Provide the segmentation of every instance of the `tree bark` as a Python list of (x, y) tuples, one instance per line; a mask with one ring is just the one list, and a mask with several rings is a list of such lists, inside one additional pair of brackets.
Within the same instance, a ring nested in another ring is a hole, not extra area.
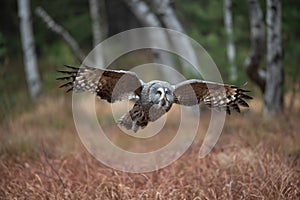
[(260, 68), (260, 64), (265, 52), (265, 26), (263, 18), (263, 14), (260, 6), (258, 0), (248, 0), (249, 14), (250, 22), (251, 36), (250, 34), (251, 40), (251, 45), (249, 54), (247, 58), (246, 57), (245, 66), (246, 72), (249, 77), (253, 82), (257, 84), (261, 91), (264, 93), (265, 89), (265, 84), (266, 72)]
[(32, 99), (36, 99), (39, 95), (41, 91), (41, 84), (39, 75), (38, 71), (36, 55), (34, 43), (34, 38), (32, 28), (30, 10), (30, 1), (28, 0), (18, 0), (18, 9), (20, 20), (20, 28), (21, 38), (24, 56), (24, 62), (27, 82), (29, 90), (30, 95)]
[[(50, 30), (57, 34), (61, 36), (70, 48), (73, 53), (79, 62), (82, 63), (85, 57), (84, 53), (83, 53), (79, 47), (78, 43), (76, 41), (67, 30), (66, 30), (61, 26), (54, 21), (45, 10), (41, 7), (37, 7), (35, 10), (35, 14), (42, 19), (42, 20), (47, 26)], [(19, 0), (21, 1), (23, 0)]]
[(149, 7), (144, 1), (140, 0), (124, 0), (134, 14), (142, 24), (142, 25), (146, 26), (161, 27), (161, 24), (157, 18), (151, 11)]
[[(141, 23), (143, 25), (149, 27), (162, 27), (162, 26), (158, 18), (151, 11), (149, 7), (144, 1), (138, 0), (125, 0), (125, 1), (131, 10)], [(162, 52), (158, 50), (153, 50), (154, 56), (155, 58), (157, 63), (160, 63), (171, 67), (175, 66), (171, 58), (166, 52)], [(169, 40), (166, 34), (160, 31), (154, 36), (155, 35), (151, 36), (149, 36), (151, 40), (151, 37), (155, 37), (156, 38), (152, 40), (163, 42), (167, 44), (164, 45), (168, 45)], [(169, 74), (173, 72), (167, 71), (163, 68), (162, 69), (162, 73), (168, 78), (170, 82), (175, 83), (179, 81), (180, 79), (175, 73), (171, 74)]]
[[(156, 7), (156, 12), (159, 17), (163, 23), (164, 27), (175, 30), (182, 33), (186, 33), (183, 27), (177, 17), (171, 5), (171, 1), (169, 0), (154, 0), (150, 1), (155, 9)], [(192, 63), (198, 67), (198, 61), (196, 55), (192, 46), (189, 40), (182, 37), (170, 37), (173, 46), (176, 48), (177, 52), (185, 51), (185, 55), (189, 55), (188, 62)], [(190, 71), (192, 71), (191, 70), (185, 61), (181, 60), (181, 63), (183, 67)]]
[(271, 117), (283, 111), (283, 93), (284, 77), (284, 73), (282, 65), (282, 54), (281, 31), (281, 0), (267, 0), (267, 13), (266, 17), (267, 31), (267, 66), (266, 83), (266, 87), (264, 96), (265, 106), (264, 110), (264, 114)]
[(229, 79), (232, 81), (236, 81), (237, 79), (237, 69), (235, 61), (235, 58), (236, 52), (233, 37), (233, 27), (232, 8), (232, 1), (230, 0), (224, 0), (224, 24), (227, 37), (227, 55), (229, 63)]
[(100, 26), (102, 24), (101, 21), (102, 20), (100, 14), (99, 0), (89, 0), (90, 11), (90, 15), (92, 20), (92, 24), (93, 40), (94, 51), (94, 58), (96, 66), (101, 67), (101, 69), (104, 63), (103, 58), (104, 60), (104, 58), (101, 51), (99, 51), (99, 48), (95, 48), (103, 39), (103, 34), (102, 30)]
[[(281, 0), (266, 0), (266, 15), (267, 37), (267, 42), (265, 42), (265, 24), (263, 20), (263, 15), (258, 0), (248, 0), (251, 31), (251, 50), (245, 64), (247, 73), (252, 80), (257, 84), (263, 93), (264, 101), (264, 117), (271, 118), (283, 111), (283, 96), (284, 74), (282, 66), (282, 55), (281, 32)], [(265, 52), (265, 44), (267, 47), (267, 64), (266, 71), (261, 69), (259, 66)]]

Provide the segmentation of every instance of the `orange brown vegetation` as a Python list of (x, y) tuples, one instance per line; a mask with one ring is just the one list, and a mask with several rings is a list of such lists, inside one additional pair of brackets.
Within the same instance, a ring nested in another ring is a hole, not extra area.
[[(262, 120), (259, 113), (254, 109), (249, 112), (245, 110), (242, 115), (235, 114), (227, 118), (221, 137), (211, 153), (199, 160), (198, 155), (201, 144), (200, 135), (185, 154), (175, 162), (167, 167), (151, 173), (134, 174), (117, 171), (105, 166), (95, 159), (88, 153), (80, 142), (73, 124), (69, 98), (42, 99), (34, 109), (15, 118), (3, 122), (0, 128), (0, 139), (1, 143), (0, 152), (0, 199), (156, 199), (297, 199), (300, 195), (300, 126), (299, 122), (300, 116), (296, 113), (270, 121)], [(203, 126), (209, 122), (209, 115), (205, 114), (203, 118)], [(251, 107), (257, 107), (258, 102), (252, 100)], [(171, 127), (168, 131), (174, 131)]]

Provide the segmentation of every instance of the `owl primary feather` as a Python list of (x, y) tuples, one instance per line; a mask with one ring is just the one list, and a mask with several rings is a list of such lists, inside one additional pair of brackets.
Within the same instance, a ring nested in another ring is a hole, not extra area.
[(56, 79), (58, 80), (68, 81), (59, 87), (68, 87), (67, 91), (81, 92), (88, 91), (95, 94), (101, 99), (106, 100), (110, 103), (117, 101), (132, 99), (136, 100), (132, 109), (127, 113), (121, 117), (118, 123), (127, 129), (136, 132), (141, 128), (146, 127), (149, 122), (153, 122), (169, 111), (174, 103), (187, 106), (194, 106), (202, 102), (209, 107), (227, 111), (228, 115), (233, 110), (240, 112), (239, 106), (249, 107), (245, 100), (253, 98), (245, 94), (250, 91), (231, 85), (227, 85), (199, 80), (187, 80), (172, 86), (169, 82), (155, 80), (145, 84), (134, 72), (119, 70), (113, 70), (93, 68), (84, 66), (80, 68), (69, 66), (65, 66), (67, 70), (59, 70), (64, 76)]

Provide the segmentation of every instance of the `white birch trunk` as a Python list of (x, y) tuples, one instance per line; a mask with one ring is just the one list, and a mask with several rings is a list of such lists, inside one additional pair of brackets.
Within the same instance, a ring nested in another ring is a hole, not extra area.
[[(157, 15), (159, 16), (166, 28), (172, 29), (182, 33), (185, 33), (185, 31), (173, 10), (170, 0), (153, 0), (149, 2), (151, 2), (153, 6), (157, 9)], [(190, 63), (192, 63), (198, 67), (198, 61), (196, 55), (192, 46), (189, 40), (183, 37), (170, 37), (173, 46), (176, 48), (177, 52), (185, 52), (184, 55), (188, 55), (189, 57), (187, 58)], [(191, 71), (192, 68), (188, 67), (187, 63), (181, 60), (182, 66), (188, 70)]]
[(282, 64), (282, 54), (281, 31), (281, 0), (267, 0), (267, 12), (266, 16), (267, 32), (267, 66), (266, 85), (264, 97), (265, 102), (264, 113), (266, 117), (271, 117), (283, 111), (283, 96), (284, 74)]
[(92, 25), (93, 39), (94, 53), (93, 51), (94, 55), (95, 65), (99, 67), (103, 68), (104, 62), (104, 57), (102, 51), (98, 48), (94, 48), (101, 42), (103, 38), (103, 34), (102, 30), (100, 26), (102, 24), (101, 21), (102, 20), (101, 18), (99, 6), (99, 0), (89, 0), (90, 11), (90, 15), (92, 20)]
[(28, 0), (18, 0), (18, 9), (20, 20), (20, 29), (22, 45), (24, 56), (24, 62), (27, 82), (31, 98), (36, 99), (40, 93), (41, 91), (41, 84), (37, 66), (37, 63), (35, 49), (34, 40), (31, 21), (30, 10), (30, 1)]
[(232, 8), (232, 1), (230, 0), (224, 0), (224, 24), (227, 37), (227, 54), (229, 65), (229, 77), (230, 81), (236, 81), (237, 79), (237, 69), (235, 59), (236, 52), (234, 43), (233, 38), (233, 27)]
[[(144, 1), (138, 0), (126, 0), (123, 2), (127, 3), (127, 4), (137, 18), (144, 26), (151, 27), (162, 27), (162, 26), (159, 20), (151, 11), (149, 7)], [(174, 63), (169, 55), (164, 52), (163, 53), (157, 50), (153, 50), (156, 60), (157, 63), (163, 64), (172, 67), (174, 67)], [(173, 73), (162, 68), (162, 73), (167, 77), (170, 82), (175, 83), (179, 81), (181, 79), (176, 75), (178, 74)], [(168, 45), (168, 35), (160, 31), (155, 35), (149, 36), (151, 40), (151, 37), (155, 37), (155, 40), (159, 40), (160, 42), (165, 43)]]

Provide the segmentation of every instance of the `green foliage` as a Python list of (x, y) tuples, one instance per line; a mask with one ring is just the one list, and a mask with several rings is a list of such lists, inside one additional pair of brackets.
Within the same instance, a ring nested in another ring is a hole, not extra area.
[(4, 35), (0, 32), (0, 63), (1, 65), (4, 61), (5, 56), (7, 52), (7, 48), (5, 43), (5, 39)]
[[(43, 7), (48, 13), (56, 22), (64, 27), (76, 40), (79, 44), (82, 49), (91, 49), (92, 45), (91, 24), (90, 20), (89, 7), (88, 1), (74, 0), (57, 1), (37, 0), (31, 0), (32, 10), (39, 6)], [(37, 45), (43, 47), (57, 43), (62, 41), (61, 36), (56, 36), (53, 32), (48, 30), (45, 25), (37, 16), (33, 15), (33, 23), (35, 30), (36, 41)]]
[[(299, 58), (300, 52), (300, 45), (299, 40), (300, 36), (299, 17), (299, 15), (300, 3), (296, 3), (295, 1), (290, 2), (292, 1), (286, 2), (288, 1), (283, 1), (283, 11), (282, 15), (283, 21), (282, 27), (283, 31), (282, 35), (283, 43), (283, 56), (284, 54), (283, 61), (284, 65), (287, 79), (291, 79), (295, 76), (299, 76), (299, 69), (297, 72), (297, 68), (299, 68), (300, 56)], [(299, 84), (300, 81), (298, 77), (298, 79), (297, 78)]]
[[(1, 77), (0, 86), (0, 123), (3, 119), (13, 117), (13, 115), (17, 114), (29, 108), (31, 104), (27, 93), (26, 86), (25, 73), (22, 67), (21, 63), (16, 62), (18, 61), (13, 61), (9, 60), (10, 65), (9, 67), (5, 64), (0, 66), (0, 73)], [(15, 58), (18, 60), (18, 57)]]
[(212, 58), (216, 64), (219, 68), (222, 74), (226, 74), (227, 69), (226, 52), (226, 45), (225, 34), (223, 28), (223, 8), (219, 1), (214, 0), (210, 1), (198, 1), (194, 0), (182, 1), (176, 0), (176, 6), (177, 4), (176, 10), (181, 21), (183, 21), (183, 24), (186, 28), (189, 36), (199, 42)]
[(17, 1), (6, 0), (2, 0), (1, 2), (0, 0), (0, 25), (1, 23), (0, 30), (1, 34), (4, 36), (2, 42), (5, 42), (4, 43), (6, 47), (6, 54), (1, 56), (8, 57), (6, 56), (14, 57), (17, 53), (20, 54), (21, 52), (21, 47), (19, 31), (19, 25), (17, 7)]
[[(48, 30), (45, 24), (38, 18), (34, 15), (34, 9), (38, 6), (42, 6), (56, 21), (67, 29), (74, 37), (82, 48), (87, 50), (91, 49), (92, 40), (88, 1), (45, 1), (31, 0), (33, 30), (35, 38), (35, 44), (38, 56), (38, 66), (42, 81), (43, 93), (53, 92), (56, 93), (57, 84), (55, 80), (57, 76), (56, 69), (59, 69), (64, 64), (78, 64), (67, 46), (63, 41), (61, 37)], [(0, 121), (6, 118), (12, 117), (16, 114), (30, 108), (33, 103), (30, 100), (27, 93), (27, 84), (25, 78), (19, 30), (19, 24), (17, 6), (17, 1), (4, 0), (0, 2), (0, 65), (0, 73), (1, 77), (0, 86)]]
[[(226, 39), (224, 31), (223, 14), (223, 1), (215, 0), (206, 1), (190, 0), (184, 1), (176, 0), (176, 12), (186, 28), (189, 35), (203, 46), (212, 57), (222, 74), (226, 82), (228, 75), (228, 63), (226, 55)], [(300, 61), (299, 59), (300, 51), (300, 43), (298, 42), (300, 38), (299, 15), (300, 3), (295, 1), (282, 1), (282, 15), (283, 19), (282, 24), (282, 33), (284, 57), (283, 61), (283, 65), (286, 72), (286, 79), (289, 80), (292, 78), (296, 71), (297, 66)], [(241, 1), (233, 0), (233, 5), (232, 9), (234, 28), (234, 38), (236, 49), (236, 63), (238, 67), (238, 80), (237, 84), (243, 84), (247, 78), (244, 69), (244, 63), (249, 51), (250, 43), (250, 32), (248, 10), (248, 6), (247, 1)], [(260, 1), (260, 3), (264, 13), (265, 13), (266, 1)], [(264, 67), (265, 63), (262, 63), (262, 67)]]
[(46, 92), (57, 92), (59, 91), (55, 89), (57, 86), (56, 78), (58, 77), (57, 71), (55, 70), (62, 68), (64, 64), (73, 65), (78, 65), (78, 64), (75, 58), (71, 52), (67, 45), (62, 42), (59, 42), (52, 45), (49, 45), (44, 51), (48, 53), (40, 59), (39, 65), (41, 70), (42, 78), (43, 90)]
[[(78, 63), (61, 37), (48, 30), (45, 25), (33, 12), (37, 6), (42, 6), (51, 16), (54, 20), (66, 28), (76, 40), (82, 49), (86, 52), (90, 51), (92, 47), (92, 37), (91, 24), (88, 1), (76, 0), (53, 1), (43, 0), (31, 0), (32, 18), (35, 41), (38, 56), (39, 70), (42, 80), (44, 93), (52, 92), (56, 93), (57, 84), (54, 79), (57, 77), (56, 70), (64, 64), (73, 64), (78, 65)], [(4, 117), (10, 110), (20, 107), (20, 102), (24, 103), (28, 105), (26, 85), (19, 30), (19, 20), (17, 8), (17, 1), (3, 0), (0, 3), (0, 74), (2, 78), (0, 82), (0, 90), (1, 94), (0, 103), (1, 114), (0, 119)], [(215, 0), (206, 1), (192, 0), (180, 1), (182, 0), (175, 0), (175, 11), (186, 30), (188, 35), (200, 43), (211, 56), (219, 68), (225, 82), (227, 82), (228, 72), (228, 63), (226, 53), (226, 39), (224, 30), (223, 13), (223, 1)], [(294, 79), (298, 82), (297, 73), (298, 64), (300, 61), (300, 46), (299, 39), (300, 35), (299, 16), (300, 3), (296, 1), (282, 1), (282, 27), (283, 51), (284, 53), (283, 64), (288, 82)], [(247, 1), (241, 1), (233, 0), (233, 7), (232, 7), (234, 27), (234, 39), (236, 47), (236, 63), (238, 67), (238, 80), (236, 84), (243, 84), (247, 78), (244, 69), (244, 63), (249, 51), (250, 44), (249, 33), (250, 33)], [(107, 20), (115, 26), (123, 27), (131, 23), (113, 22), (112, 18)], [(129, 65), (134, 62), (129, 59), (125, 60), (121, 59), (120, 61), (116, 61), (117, 66), (124, 62)], [(149, 59), (143, 57), (140, 54), (132, 60), (140, 62)], [(113, 3), (105, 9), (114, 10), (106, 13), (111, 13), (115, 12), (116, 7)], [(264, 14), (266, 10), (265, 7), (266, 2), (262, 0), (260, 1)], [(118, 12), (128, 12), (128, 10), (119, 5)], [(184, 72), (188, 77), (195, 78), (190, 72)], [(266, 63), (262, 63), (263, 68)], [(134, 16), (132, 13), (128, 16)]]

